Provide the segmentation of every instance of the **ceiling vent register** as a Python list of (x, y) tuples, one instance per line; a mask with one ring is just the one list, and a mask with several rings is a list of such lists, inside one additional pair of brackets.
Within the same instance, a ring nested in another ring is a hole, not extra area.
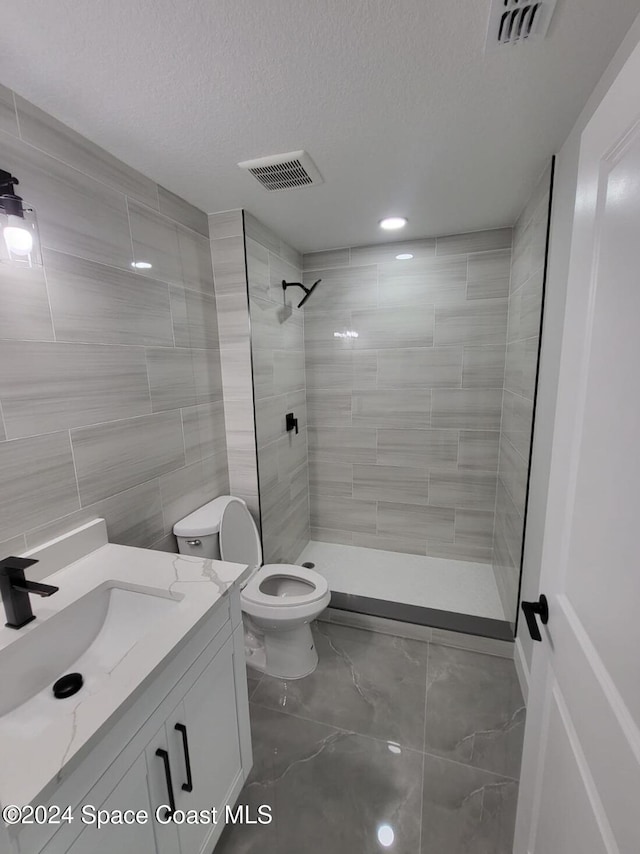
[(504, 45), (510, 45), (541, 40), (547, 33), (557, 0), (493, 0), (491, 8), (486, 49), (493, 50)]
[(278, 155), (274, 155), (238, 163), (239, 167), (248, 171), (256, 178), (263, 187), (269, 191), (279, 191), (314, 185), (323, 183), (323, 179), (311, 158), (305, 151), (296, 151)]

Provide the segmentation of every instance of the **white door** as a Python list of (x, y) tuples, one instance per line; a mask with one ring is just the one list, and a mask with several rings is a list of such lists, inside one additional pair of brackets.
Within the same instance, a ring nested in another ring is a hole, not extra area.
[(640, 50), (637, 46), (582, 135), (548, 507), (540, 591), (549, 598), (549, 620), (534, 653), (514, 852), (523, 854), (639, 854), (640, 845)]

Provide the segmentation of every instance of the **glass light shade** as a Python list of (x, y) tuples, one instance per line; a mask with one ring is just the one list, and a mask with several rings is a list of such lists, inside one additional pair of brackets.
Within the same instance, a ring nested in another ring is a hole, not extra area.
[(12, 214), (8, 215), (0, 210), (0, 229), (2, 236), (0, 243), (0, 261), (18, 266), (27, 267), (42, 266), (40, 241), (35, 210), (23, 201), (23, 216)]

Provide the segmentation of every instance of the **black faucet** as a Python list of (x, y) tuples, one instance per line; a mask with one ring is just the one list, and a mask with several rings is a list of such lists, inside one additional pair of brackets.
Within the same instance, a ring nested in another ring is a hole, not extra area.
[(24, 570), (38, 562), (37, 560), (10, 556), (0, 561), (0, 591), (7, 619), (5, 626), (18, 629), (35, 619), (31, 607), (29, 595), (31, 593), (44, 597), (49, 597), (60, 589), (54, 586), (26, 580)]

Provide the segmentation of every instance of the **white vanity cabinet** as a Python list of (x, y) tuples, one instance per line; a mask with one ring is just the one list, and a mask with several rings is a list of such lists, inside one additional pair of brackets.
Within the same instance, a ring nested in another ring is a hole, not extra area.
[[(118, 851), (140, 854), (210, 854), (223, 829), (225, 808), (236, 800), (252, 764), (243, 634), (238, 591), (233, 589), (210, 613), (192, 637), (153, 680), (141, 696), (85, 758), (42, 803), (73, 806), (74, 821), (58, 828), (22, 826), (12, 849), (23, 854), (111, 854)], [(144, 810), (149, 817), (147, 824), (111, 825), (98, 829), (80, 819), (83, 805), (110, 810)], [(171, 804), (170, 784), (176, 811), (210, 812), (215, 807), (221, 820), (191, 823), (159, 823), (154, 816), (158, 807)]]
[[(154, 830), (151, 823), (122, 826), (114, 825), (97, 829), (95, 825), (87, 826), (68, 850), (68, 854), (84, 854), (88, 852), (95, 854), (109, 854), (124, 849), (141, 854), (155, 854), (156, 850)], [(125, 803), (128, 808), (136, 811), (143, 810), (149, 812), (151, 807), (146, 777), (146, 768), (144, 757), (140, 756), (101, 807), (110, 810), (121, 809)]]
[[(224, 807), (231, 799), (232, 789), (242, 770), (237, 721), (234, 678), (233, 640), (231, 636), (172, 713), (146, 749), (146, 757), (149, 788), (153, 810), (172, 801), (177, 811), (209, 812), (214, 808), (224, 816)], [(196, 824), (184, 823), (163, 825), (155, 822), (158, 854), (199, 853), (222, 829), (202, 821)]]

